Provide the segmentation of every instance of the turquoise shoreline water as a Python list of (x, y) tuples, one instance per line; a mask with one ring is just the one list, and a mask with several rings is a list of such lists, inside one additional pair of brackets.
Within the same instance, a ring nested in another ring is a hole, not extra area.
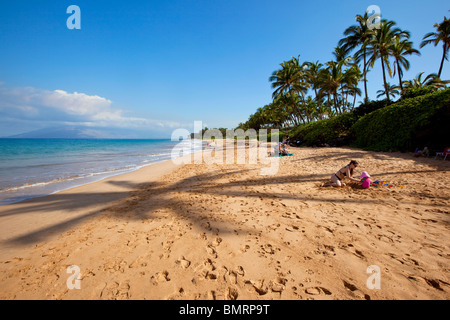
[[(21, 201), (30, 198), (42, 196), (116, 175), (133, 171), (145, 166), (171, 159), (173, 147), (183, 145), (190, 141), (176, 142), (166, 139), (135, 140), (101, 139), (0, 139), (0, 206)], [(191, 144), (189, 149), (193, 152), (201, 149), (201, 146)]]

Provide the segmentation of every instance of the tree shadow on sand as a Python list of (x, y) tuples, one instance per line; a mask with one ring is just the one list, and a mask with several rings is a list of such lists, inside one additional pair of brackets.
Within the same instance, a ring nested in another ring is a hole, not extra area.
[[(400, 152), (369, 152), (356, 149), (347, 148), (338, 151), (337, 148), (325, 148), (330, 150), (326, 154), (318, 156), (317, 155), (305, 157), (300, 157), (294, 160), (294, 162), (299, 162), (307, 160), (311, 160), (321, 162), (333, 160), (336, 161), (341, 161), (345, 164), (352, 160), (359, 160), (363, 163), (363, 159), (368, 157), (378, 160), (395, 160), (393, 161), (403, 160), (407, 161), (412, 160), (418, 164), (424, 164), (435, 167), (439, 170), (445, 168), (449, 171), (450, 165), (442, 159), (436, 159), (432, 156), (428, 157), (415, 157), (414, 153), (408, 152), (404, 153)], [(303, 149), (301, 148), (292, 147), (293, 151)]]
[[(147, 220), (155, 218), (155, 212), (162, 210), (169, 210), (177, 216), (189, 220), (194, 228), (202, 229), (202, 223), (210, 218), (211, 213), (206, 212), (202, 204), (197, 202), (196, 195), (210, 195), (211, 199), (222, 196), (250, 199), (264, 198), (269, 199), (274, 198), (300, 201), (366, 204), (371, 203), (378, 205), (381, 200), (366, 198), (362, 199), (352, 198), (340, 199), (326, 197), (326, 193), (317, 192), (314, 196), (291, 192), (264, 192), (250, 188), (259, 186), (292, 184), (293, 189), (297, 183), (314, 182), (319, 192), (320, 184), (329, 178), (329, 174), (297, 174), (278, 176), (259, 176), (255, 174), (250, 178), (243, 179), (243, 174), (260, 169), (250, 168), (239, 170), (222, 167), (219, 172), (213, 170), (208, 172), (178, 179), (173, 182), (162, 180), (155, 182), (140, 184), (136, 184), (130, 181), (117, 181), (108, 183), (129, 188), (134, 191), (99, 193), (92, 193), (54, 194), (48, 197), (34, 198), (32, 204), (26, 206), (14, 207), (2, 211), (0, 217), (29, 213), (40, 214), (50, 211), (62, 210), (68, 214), (67, 220), (3, 241), (6, 245), (29, 245), (43, 241), (49, 237), (67, 230), (91, 218), (104, 214), (119, 219)], [(232, 234), (235, 230), (233, 222), (221, 215), (222, 220), (220, 232)], [(406, 172), (392, 172), (386, 171), (382, 175), (392, 175)], [(83, 215), (76, 214), (80, 210), (88, 210)], [(342, 154), (335, 154), (334, 157), (343, 157)], [(350, 188), (360, 189), (357, 184)], [(95, 209), (89, 209), (95, 203)], [(436, 172), (431, 170), (422, 172)], [(354, 155), (349, 153), (343, 156)], [(70, 212), (65, 208), (71, 208)], [(179, 196), (184, 193), (184, 197)], [(70, 217), (73, 212), (74, 216)]]

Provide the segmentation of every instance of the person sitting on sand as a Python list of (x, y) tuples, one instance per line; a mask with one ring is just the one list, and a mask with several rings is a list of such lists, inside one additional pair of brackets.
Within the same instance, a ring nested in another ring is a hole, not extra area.
[(282, 143), (279, 143), (278, 147), (278, 151), (280, 155), (287, 155), (288, 153), (288, 151), (286, 149), (286, 145), (283, 141)]
[(283, 142), (279, 142), (275, 147), (274, 145), (274, 154), (272, 155), (276, 156), (283, 155), (287, 154), (287, 152), (285, 148), (285, 144)]
[(362, 188), (365, 189), (369, 188), (372, 182), (370, 178), (370, 175), (365, 171), (363, 171), (360, 176), (362, 184)]
[(352, 177), (354, 168), (358, 167), (358, 162), (354, 160), (350, 160), (352, 161), (347, 165), (342, 168), (334, 174), (331, 177), (331, 185), (334, 186), (339, 187), (347, 185), (342, 181), (346, 177), (351, 180), (354, 181), (359, 182), (361, 181)]
[(424, 149), (416, 152), (415, 155), (415, 157), (421, 157), (419, 156), (428, 157), (429, 153), (428, 147), (424, 147)]

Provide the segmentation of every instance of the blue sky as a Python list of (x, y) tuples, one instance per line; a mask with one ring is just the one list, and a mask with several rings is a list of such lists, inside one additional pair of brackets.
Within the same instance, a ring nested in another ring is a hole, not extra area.
[[(382, 18), (396, 21), (399, 27), (410, 31), (414, 47), (418, 49), (422, 38), (428, 32), (434, 31), (433, 24), (450, 15), (448, 1), (364, 1), (359, 0), (331, 1), (198, 0), (192, 1), (99, 1), (63, 0), (27, 1), (16, 0), (0, 3), (0, 131), (0, 137), (42, 128), (66, 124), (138, 130), (143, 137), (168, 137), (175, 128), (192, 129), (195, 119), (210, 127), (235, 127), (258, 108), (270, 103), (272, 91), (268, 78), (281, 62), (299, 54), (301, 61), (319, 61), (323, 63), (332, 59), (332, 52), (347, 27), (355, 23), (355, 15), (364, 13), (369, 5), (379, 5)], [(420, 72), (437, 72), (442, 54), (441, 46), (420, 48), (422, 56), (410, 58), (411, 68), (403, 77), (410, 80)], [(368, 76), (370, 98), (375, 99), (376, 93), (382, 86), (381, 68), (377, 63)], [(65, 24), (69, 15), (66, 10), (72, 4), (81, 8), (81, 30), (69, 30)], [(450, 79), (450, 62), (445, 62), (441, 78)]]

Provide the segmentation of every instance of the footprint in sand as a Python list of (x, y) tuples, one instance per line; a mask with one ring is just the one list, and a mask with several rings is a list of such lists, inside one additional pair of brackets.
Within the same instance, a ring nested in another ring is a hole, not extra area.
[(267, 285), (264, 285), (264, 279), (257, 281), (249, 280), (245, 281), (245, 286), (249, 292), (256, 293), (261, 296), (267, 294), (269, 289)]
[(427, 283), (427, 284), (435, 289), (439, 290), (440, 291), (444, 291), (444, 290), (441, 286), (441, 284), (448, 286), (450, 286), (450, 284), (442, 280), (438, 279), (421, 278)]
[(214, 241), (212, 243), (213, 246), (219, 246), (219, 245), (222, 241), (222, 239), (220, 237), (216, 237)]
[(366, 294), (365, 294), (354, 285), (344, 280), (343, 281), (344, 287), (349, 290), (351, 294), (353, 297), (363, 299), (370, 300), (370, 296)]
[(238, 293), (237, 289), (228, 287), (226, 290), (225, 295), (225, 299), (228, 300), (237, 300), (239, 294)]
[(212, 229), (209, 222), (203, 222), (201, 225), (203, 228), (209, 231), (213, 230)]
[(214, 247), (210, 245), (209, 244), (206, 248), (206, 250), (208, 253), (209, 254), (214, 258), (217, 258), (217, 253)]
[[(245, 274), (244, 268), (242, 266), (238, 266), (237, 269), (233, 270), (229, 270), (224, 266), (223, 268), (225, 269), (227, 274), (228, 274), (230, 281), (233, 284), (237, 284), (238, 282), (238, 277), (240, 276), (244, 276)], [(224, 278), (225, 280), (225, 277)]]
[(250, 247), (249, 245), (245, 245), (239, 250), (243, 253), (248, 252), (246, 251), (251, 248)]
[(190, 266), (191, 262), (188, 260), (184, 258), (186, 257), (183, 256), (181, 257), (177, 260), (175, 262), (176, 264), (181, 266), (182, 268), (186, 269)]
[(207, 269), (207, 270), (214, 271), (216, 268), (212, 260), (208, 258), (208, 259), (205, 260), (203, 264)]
[(362, 259), (366, 259), (366, 258), (363, 253), (359, 250), (355, 249), (355, 253), (354, 254), (358, 257)]
[(178, 300), (182, 298), (185, 294), (185, 292), (183, 288), (180, 288), (173, 293), (166, 297), (167, 300)]
[(100, 295), (101, 298), (104, 298), (116, 300), (120, 300), (129, 299), (130, 297), (129, 290), (130, 292), (130, 286), (128, 282), (118, 283), (120, 282), (114, 282), (106, 285), (102, 291)]
[(281, 277), (277, 277), (275, 280), (271, 280), (269, 283), (269, 288), (270, 288), (272, 292), (276, 292), (281, 294), (284, 289), (285, 289), (287, 281), (289, 281), (286, 279)]
[(333, 294), (327, 289), (323, 287), (310, 287), (305, 289), (305, 293), (311, 295), (319, 295), (326, 294), (324, 295), (329, 295)]
[(168, 271), (164, 270), (164, 271), (159, 272), (155, 274), (155, 275), (150, 278), (154, 285), (158, 285), (157, 284), (170, 281), (170, 278), (167, 276), (169, 275)]
[(117, 261), (108, 262), (103, 265), (103, 270), (111, 272), (111, 273), (119, 271), (119, 272), (124, 273), (125, 269), (128, 268), (128, 264), (126, 261), (122, 260), (115, 260)]
[(268, 254), (272, 254), (271, 255), (275, 253), (275, 251), (271, 244), (265, 244), (260, 246), (263, 252)]

